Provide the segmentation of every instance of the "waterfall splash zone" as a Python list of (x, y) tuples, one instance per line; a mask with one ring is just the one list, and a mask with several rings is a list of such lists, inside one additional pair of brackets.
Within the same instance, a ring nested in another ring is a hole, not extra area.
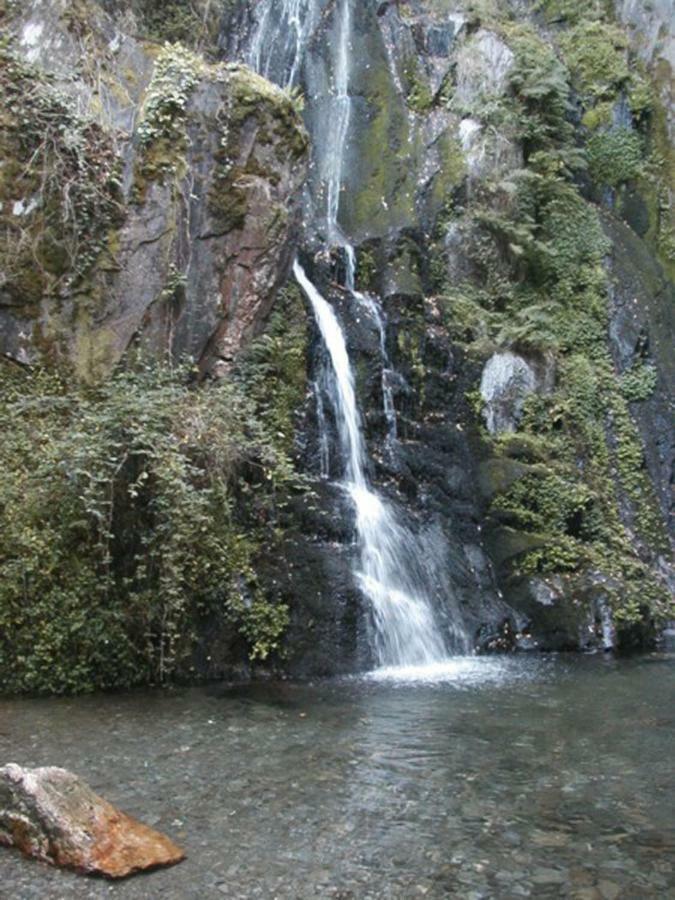
[[(331, 405), (338, 429), (342, 473), (341, 484), (354, 507), (359, 556), (354, 575), (372, 610), (372, 650), (382, 678), (394, 678), (397, 671), (407, 680), (451, 677), (450, 651), (467, 653), (471, 646), (458, 615), (441, 621), (438, 614), (443, 603), (426, 559), (434, 559), (434, 547), (428, 546), (401, 522), (397, 510), (374, 490), (367, 477), (368, 459), (345, 336), (334, 310), (296, 260), (293, 267), (294, 276), (309, 301), (331, 363), (316, 384), (321, 473), (326, 478), (329, 470), (329, 446), (323, 394)], [(313, 135), (321, 178), (321, 203), (311, 196), (308, 203), (312, 213), (306, 228), (324, 229), (330, 246), (339, 248), (346, 260), (345, 288), (370, 317), (378, 331), (382, 369), (383, 410), (388, 429), (387, 443), (391, 449), (397, 437), (396, 414), (391, 384), (393, 375), (386, 349), (386, 326), (379, 299), (356, 290), (356, 254), (339, 221), (352, 113), (350, 89), (353, 19), (352, 0), (338, 0), (334, 8), (335, 39), (331, 46), (332, 81), (329, 96), (322, 98), (331, 111), (324, 133)], [(305, 48), (321, 10), (316, 0), (268, 0), (261, 4), (248, 58), (249, 64), (288, 89), (301, 77)]]

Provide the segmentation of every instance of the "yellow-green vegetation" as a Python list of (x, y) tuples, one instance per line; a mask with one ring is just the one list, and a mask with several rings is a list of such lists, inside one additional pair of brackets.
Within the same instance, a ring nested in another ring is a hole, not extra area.
[(61, 693), (163, 681), (190, 673), (190, 656), (200, 622), (208, 617), (231, 623), (252, 658), (264, 658), (277, 649), (288, 618), (288, 608), (265, 597), (254, 572), (255, 555), (274, 543), (278, 504), (298, 485), (285, 449), (289, 443), (267, 429), (244, 384), (223, 382), (199, 388), (191, 384), (188, 370), (141, 366), (115, 376), (95, 389), (72, 385), (56, 374), (24, 370), (7, 362), (0, 365), (0, 427), (2, 431), (0, 505), (0, 677), (4, 690)]
[(407, 100), (408, 106), (416, 112), (423, 114), (429, 111), (433, 107), (434, 98), (426, 77), (424, 73), (420, 71), (419, 63), (415, 57), (411, 57), (406, 63), (404, 67), (404, 76), (408, 87)]
[(0, 263), (5, 279), (4, 287), (14, 302), (29, 308), (36, 305), (45, 295), (66, 297), (80, 286), (106, 247), (109, 230), (119, 221), (122, 212), (120, 176), (121, 164), (109, 136), (95, 123), (82, 118), (76, 110), (74, 101), (56, 86), (49, 76), (18, 60), (6, 45), (0, 47), (0, 153), (3, 163), (0, 169), (0, 219), (2, 235), (0, 239)]
[(590, 136), (587, 146), (589, 174), (596, 184), (615, 186), (636, 178), (642, 173), (644, 167), (643, 140), (639, 134), (627, 128), (618, 128), (607, 131), (596, 132)]
[[(517, 434), (493, 437), (481, 432), (494, 483), (491, 515), (495, 526), (523, 536), (521, 551), (511, 559), (511, 576), (561, 574), (568, 580), (570, 596), (588, 589), (588, 573), (601, 572), (617, 623), (623, 626), (651, 617), (663, 619), (673, 611), (666, 592), (647, 561), (668, 546), (639, 437), (627, 405), (647, 400), (656, 386), (656, 372), (651, 366), (640, 366), (619, 377), (608, 350), (609, 280), (606, 258), (611, 246), (604, 234), (597, 208), (583, 196), (578, 176), (585, 171), (598, 186), (617, 186), (643, 176), (649, 138), (645, 131), (652, 96), (628, 55), (624, 32), (610, 23), (575, 16), (573, 28), (560, 34), (560, 52), (527, 25), (493, 17), (489, 20), (515, 53), (506, 95), (466, 112), (521, 142), (525, 164), (522, 169), (475, 184), (466, 207), (444, 223), (457, 231), (471, 258), (472, 278), (444, 285), (439, 267), (432, 275), (449, 334), (484, 355), (503, 345), (542, 360), (544, 352), (556, 368), (555, 386), (549, 394), (528, 399)], [(580, 147), (573, 120), (575, 92), (582, 104), (581, 113), (597, 110), (585, 149)], [(633, 127), (614, 127), (614, 105), (633, 92)], [(562, 18), (576, 4), (543, 4)]]
[(258, 413), (267, 431), (273, 438), (280, 452), (292, 454), (296, 429), (296, 417), (303, 406), (307, 389), (307, 314), (297, 285), (288, 285), (277, 297), (274, 310), (263, 334), (251, 343), (244, 354), (239, 367), (239, 375), (249, 397), (255, 402)]
[[(217, 117), (220, 128), (219, 146), (215, 154), (216, 167), (208, 197), (209, 209), (219, 227), (227, 230), (243, 226), (248, 206), (247, 185), (252, 177), (265, 177), (273, 182), (279, 178), (275, 163), (281, 166), (287, 163), (289, 154), (299, 161), (304, 157), (308, 146), (308, 137), (302, 125), (298, 110), (302, 101), (298, 94), (281, 90), (248, 68), (235, 64), (211, 68), (211, 77), (226, 80), (229, 88), (227, 100)], [(257, 151), (242, 159), (238, 142), (244, 123), (251, 118), (260, 124)], [(278, 207), (275, 212), (277, 217), (284, 214)]]
[[(672, 193), (675, 186), (675, 151), (669, 138), (663, 105), (659, 101), (658, 71), (653, 74), (654, 84), (641, 62), (629, 52), (626, 31), (594, 7), (587, 15), (575, 16), (571, 11), (561, 17), (573, 26), (560, 35), (560, 50), (571, 75), (571, 82), (583, 106), (582, 124), (589, 130), (587, 145), (589, 174), (597, 186), (619, 189), (628, 181), (636, 185), (647, 206), (649, 219), (648, 240), (672, 277), (675, 272), (675, 246), (672, 201)], [(623, 105), (629, 110), (628, 123)], [(614, 120), (619, 110), (619, 121)]]
[(415, 217), (415, 163), (410, 161), (418, 159), (422, 144), (418, 133), (411, 127), (410, 118), (395, 89), (388, 67), (384, 61), (373, 62), (365, 87), (365, 99), (373, 114), (356, 150), (359, 154), (362, 189), (354, 192), (346, 192), (341, 201), (341, 209), (345, 225), (353, 232), (381, 233), (390, 227), (413, 224)]
[(613, 14), (612, 4), (611, 0), (535, 0), (534, 11), (543, 12), (548, 22), (564, 22), (574, 24), (580, 21), (590, 21), (604, 18)]
[(619, 90), (628, 84), (631, 75), (629, 67), (627, 50), (628, 42), (624, 30), (615, 25), (600, 21), (584, 20), (561, 36), (560, 40), (562, 51), (572, 77), (572, 85), (578, 92), (583, 102), (587, 105), (603, 100), (615, 98)]
[(630, 402), (640, 402), (649, 398), (653, 393), (656, 387), (657, 381), (657, 372), (654, 366), (650, 365), (640, 364), (632, 368), (623, 375), (620, 380), (621, 392), (624, 398)]
[(181, 45), (166, 44), (157, 57), (154, 72), (144, 100), (138, 132), (140, 151), (136, 166), (136, 187), (137, 199), (142, 199), (149, 181), (162, 181), (172, 176), (181, 177), (184, 173), (185, 159), (187, 148), (187, 108), (190, 97), (206, 67), (202, 58)]
[(130, 0), (130, 5), (138, 20), (141, 32), (144, 36), (160, 42), (180, 43), (203, 52), (215, 55), (223, 14), (229, 11), (234, 5), (233, 0)]

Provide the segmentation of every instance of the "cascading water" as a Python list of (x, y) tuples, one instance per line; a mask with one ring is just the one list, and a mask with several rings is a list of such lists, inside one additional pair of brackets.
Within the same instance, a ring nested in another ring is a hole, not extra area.
[[(367, 476), (367, 455), (344, 333), (332, 308), (296, 261), (293, 268), (294, 276), (310, 302), (330, 360), (332, 372), (326, 380), (328, 398), (334, 411), (344, 469), (342, 483), (354, 506), (360, 557), (356, 577), (373, 610), (374, 654), (380, 667), (436, 666), (449, 656), (445, 633), (453, 635), (455, 648), (466, 650), (466, 640), (460, 627), (442, 629), (434, 612), (434, 592), (420, 541), (398, 521), (394, 508), (372, 489)], [(350, 49), (353, 26), (351, 0), (337, 0), (336, 40), (333, 45), (333, 84), (327, 133), (318, 136), (320, 166), (325, 193), (324, 219), (329, 242), (343, 250), (347, 263), (345, 286), (355, 300), (367, 310), (378, 329), (383, 367), (382, 383), (384, 410), (391, 438), (396, 436), (396, 418), (391, 387), (383, 316), (377, 299), (355, 290), (356, 256), (338, 221), (350, 124), (352, 115), (350, 88)], [(269, 0), (263, 3), (248, 60), (262, 73), (270, 75), (270, 60), (277, 54), (278, 82), (286, 86), (293, 84), (301, 65), (304, 47), (312, 29), (306, 24), (318, 21), (319, 0)], [(316, 404), (319, 417), (322, 473), (328, 469), (326, 424), (321, 398)]]
[(268, 0), (260, 4), (262, 11), (253, 35), (247, 59), (248, 64), (256, 71), (287, 88), (295, 84), (305, 39), (314, 26), (315, 10), (316, 3), (310, 0)]
[(387, 426), (389, 443), (397, 438), (397, 427), (392, 380), (396, 374), (390, 366), (390, 362), (386, 347), (386, 331), (385, 322), (381, 307), (376, 298), (369, 294), (365, 294), (356, 290), (355, 286), (356, 276), (356, 256), (353, 246), (347, 244), (345, 247), (347, 263), (346, 287), (365, 309), (374, 323), (378, 332), (382, 367), (381, 385), (383, 400), (383, 409)]
[[(339, 11), (334, 78), (333, 114), (331, 115), (329, 132), (327, 136), (327, 211), (328, 237), (331, 242), (349, 246), (338, 224), (338, 219), (344, 162), (351, 115), (351, 98), (349, 93), (350, 51), (350, 38), (352, 27), (350, 0), (341, 0)], [(353, 249), (351, 253), (353, 260)]]
[(447, 656), (447, 649), (433, 614), (431, 602), (420, 590), (421, 574), (415, 561), (415, 538), (397, 522), (393, 510), (370, 487), (365, 473), (366, 451), (355, 395), (353, 375), (342, 330), (332, 308), (307, 277), (297, 261), (294, 265), (294, 275), (311, 303), (319, 329), (329, 354), (334, 374), (331, 401), (335, 410), (345, 468), (343, 483), (354, 504), (361, 555), (358, 577), (361, 587), (372, 604), (375, 621), (375, 650), (379, 664), (393, 666), (433, 664)]

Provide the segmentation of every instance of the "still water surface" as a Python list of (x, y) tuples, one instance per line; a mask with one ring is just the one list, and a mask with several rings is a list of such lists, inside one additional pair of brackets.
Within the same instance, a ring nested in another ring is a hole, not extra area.
[(675, 898), (675, 805), (673, 775), (675, 741), (675, 653), (618, 661), (602, 656), (460, 660), (429, 682), (413, 669), (405, 682), (385, 678), (310, 684), (282, 684), (143, 692), (72, 699), (0, 701), (0, 759), (28, 765), (58, 764), (74, 770), (122, 809), (169, 833), (186, 848), (190, 858), (180, 866), (115, 884), (73, 876), (0, 849), (0, 897), (15, 900), (39, 898), (247, 898), (355, 898), (578, 898), (582, 900), (630, 900)]

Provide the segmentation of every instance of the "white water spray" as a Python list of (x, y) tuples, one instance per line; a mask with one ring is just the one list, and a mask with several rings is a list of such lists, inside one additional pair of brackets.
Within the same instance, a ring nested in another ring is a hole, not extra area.
[[(269, 0), (260, 4), (262, 12), (254, 31), (246, 61), (255, 71), (281, 84), (285, 88), (294, 87), (297, 78), (305, 43), (315, 24), (316, 4), (310, 0)], [(275, 80), (273, 69), (278, 73)]]
[(326, 146), (328, 150), (326, 160), (328, 237), (331, 242), (347, 244), (338, 223), (338, 216), (341, 197), (344, 163), (351, 116), (351, 97), (349, 93), (350, 65), (350, 39), (352, 31), (352, 21), (350, 0), (340, 0), (334, 70), (334, 95), (328, 133), (326, 137)]

